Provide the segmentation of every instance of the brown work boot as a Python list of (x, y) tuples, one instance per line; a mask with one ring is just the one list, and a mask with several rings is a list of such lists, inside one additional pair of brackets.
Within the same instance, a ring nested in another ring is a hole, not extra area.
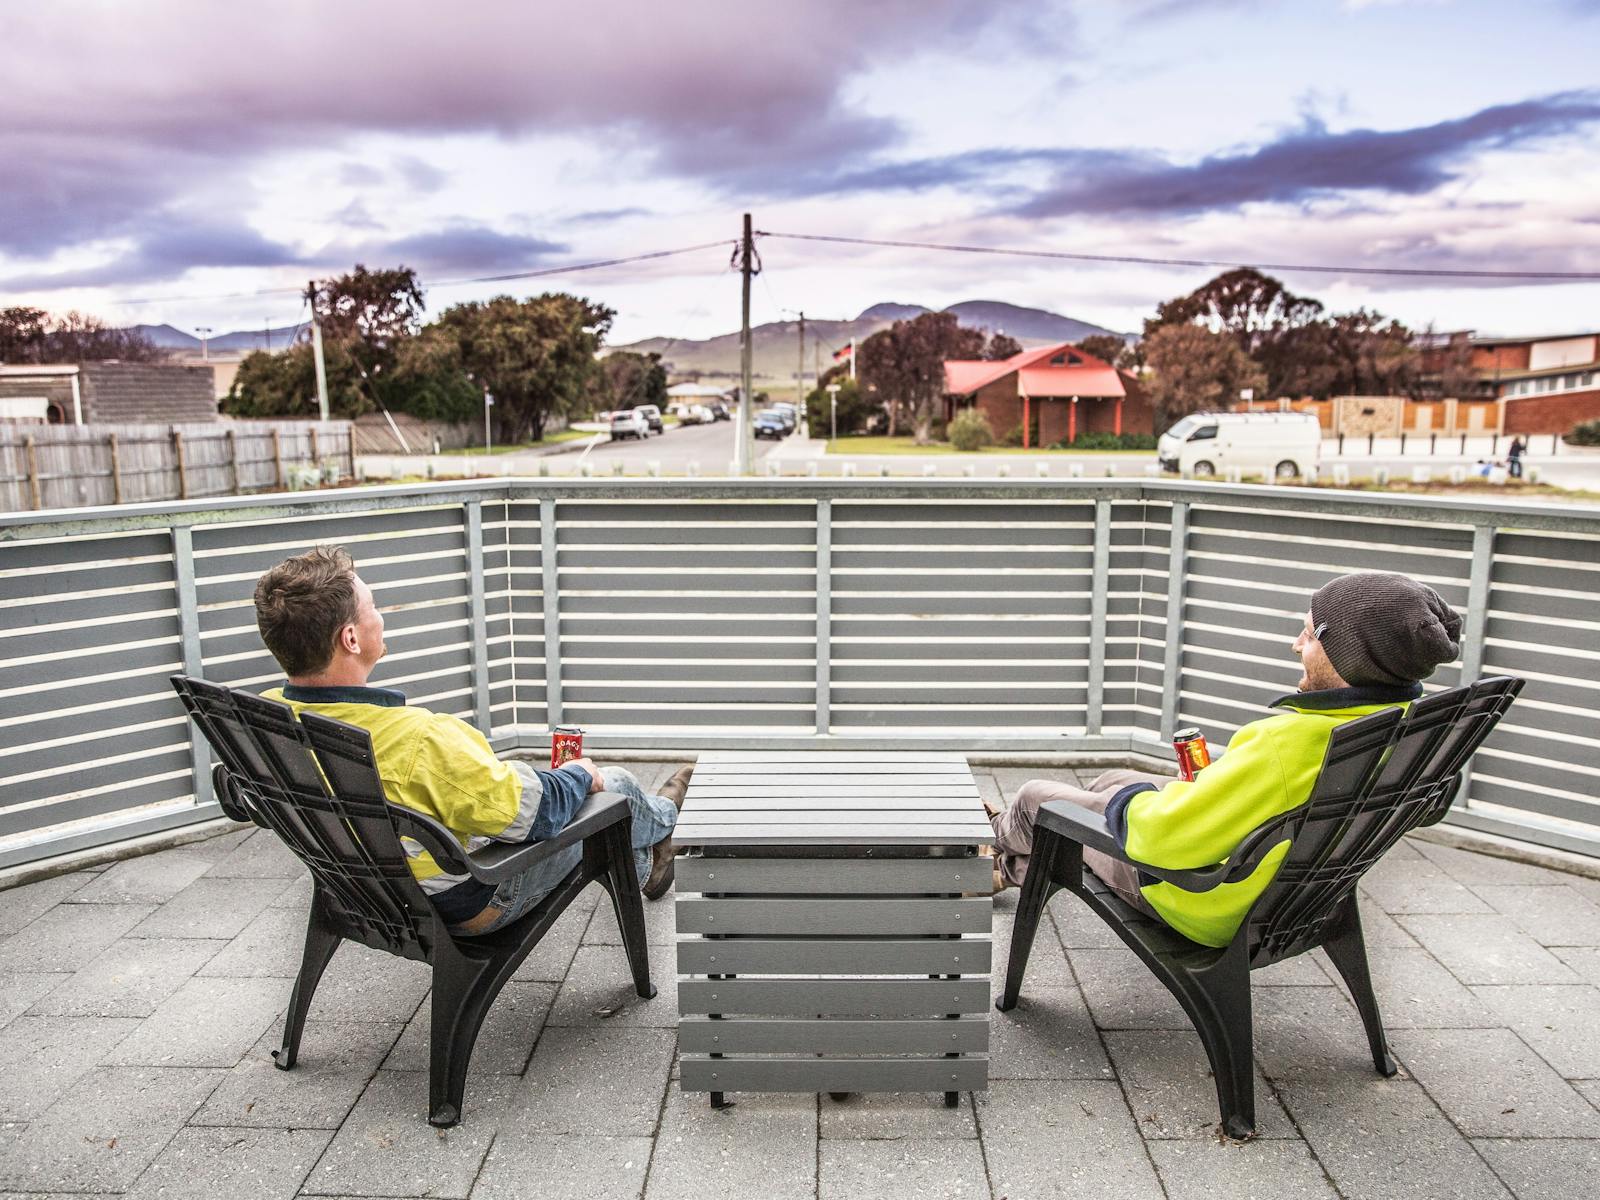
[(685, 794), (695, 767), (691, 764), (680, 768), (659, 788), (657, 794), (668, 799), (681, 811)]
[[(641, 890), (645, 899), (656, 900), (664, 896), (671, 886), (675, 876), (675, 848), (670, 834), (652, 847), (652, 869)], [(692, 765), (678, 769), (656, 793), (669, 800), (680, 812), (693, 769)]]

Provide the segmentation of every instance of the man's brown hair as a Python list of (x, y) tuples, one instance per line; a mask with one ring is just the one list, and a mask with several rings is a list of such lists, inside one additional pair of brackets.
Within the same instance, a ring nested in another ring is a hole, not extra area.
[(286, 560), (264, 573), (257, 582), (254, 597), (258, 628), (263, 641), (289, 678), (314, 674), (326, 668), (332, 660), (338, 631), (356, 620), (358, 607), (353, 559), (342, 547), (320, 547)]

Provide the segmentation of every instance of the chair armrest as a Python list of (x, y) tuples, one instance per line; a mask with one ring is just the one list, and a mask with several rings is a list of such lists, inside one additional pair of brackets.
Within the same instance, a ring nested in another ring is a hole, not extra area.
[(554, 854), (630, 817), (627, 798), (618, 793), (600, 792), (588, 796), (568, 824), (553, 837), (533, 842), (496, 842), (467, 853), (441, 823), (422, 814), (390, 804), (389, 813), (401, 835), (414, 838), (430, 853), (441, 868), (451, 874), (468, 874), (481, 882), (498, 884), (519, 874)]
[(1201, 868), (1189, 869), (1159, 868), (1132, 858), (1111, 832), (1103, 816), (1066, 801), (1049, 801), (1040, 807), (1038, 824), (1086, 848), (1095, 850), (1119, 861), (1130, 864), (1142, 872), (1190, 892), (1202, 893), (1211, 891), (1228, 879), (1232, 869), (1227, 863)]

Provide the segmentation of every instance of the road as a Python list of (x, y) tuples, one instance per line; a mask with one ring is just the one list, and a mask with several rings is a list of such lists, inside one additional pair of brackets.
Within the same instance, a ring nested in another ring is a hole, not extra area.
[[(611, 442), (603, 435), (591, 448), (582, 442), (565, 444), (560, 453), (522, 452), (490, 456), (365, 456), (357, 463), (365, 478), (610, 474), (617, 470), (629, 476), (727, 475), (735, 448), (732, 422), (718, 422), (710, 425), (675, 427), (649, 439)], [(824, 443), (796, 434), (782, 442), (756, 441), (757, 470), (760, 474), (856, 476), (1016, 478), (1121, 477), (1153, 476), (1156, 461), (1152, 453), (1029, 455), (988, 451), (980, 455), (828, 455)], [(1396, 444), (1377, 447), (1379, 454), (1353, 453), (1344, 456), (1328, 455), (1328, 444), (1320, 467), (1328, 478), (1336, 465), (1345, 467), (1353, 480), (1371, 479), (1380, 467), (1396, 481), (1409, 481), (1417, 468), (1427, 469), (1436, 481), (1447, 481), (1454, 466), (1470, 471), (1479, 460), (1472, 454), (1429, 454), (1412, 444), (1402, 457)], [(1530, 452), (1524, 464), (1543, 481), (1561, 487), (1600, 491), (1600, 454), (1562, 447), (1557, 454)]]

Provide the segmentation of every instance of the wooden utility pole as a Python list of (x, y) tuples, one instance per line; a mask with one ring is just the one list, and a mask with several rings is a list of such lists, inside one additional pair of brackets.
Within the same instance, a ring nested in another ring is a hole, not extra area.
[(328, 421), (330, 413), (322, 335), (317, 307), (317, 288), (314, 280), (308, 283), (307, 299), (310, 306), (313, 339), (312, 339), (319, 408), (319, 420)]
[(108, 435), (113, 491), (113, 502), (120, 505), (123, 501), (123, 494), (119, 443), (117, 434), (113, 432)]
[(739, 437), (736, 460), (739, 475), (752, 474), (754, 457), (753, 444), (753, 348), (750, 321), (751, 297), (751, 284), (754, 271), (754, 258), (751, 214), (745, 213), (743, 219), (743, 228), (740, 252), (740, 261), (742, 278), (741, 375)]
[(804, 419), (805, 407), (804, 372), (805, 318), (803, 310), (799, 314), (799, 338), (796, 382), (797, 390), (796, 404), (797, 414), (797, 421)]

